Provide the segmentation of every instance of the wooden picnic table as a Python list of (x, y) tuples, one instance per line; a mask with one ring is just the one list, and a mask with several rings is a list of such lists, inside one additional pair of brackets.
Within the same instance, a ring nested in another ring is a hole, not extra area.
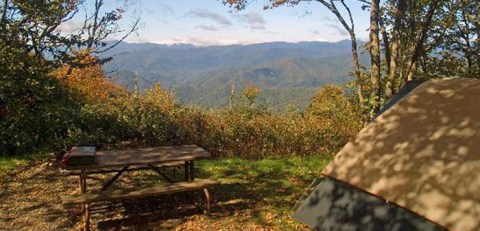
[[(194, 161), (201, 159), (209, 158), (211, 154), (196, 145), (184, 145), (180, 146), (157, 147), (133, 149), (100, 151), (96, 152), (94, 164), (82, 166), (65, 166), (64, 169), (71, 172), (75, 172), (79, 174), (80, 194), (63, 196), (62, 199), (64, 204), (81, 204), (85, 217), (84, 230), (89, 230), (90, 226), (89, 221), (90, 216), (89, 207), (89, 203), (103, 201), (129, 199), (133, 198), (166, 194), (203, 189), (205, 193), (207, 205), (207, 214), (210, 209), (210, 197), (207, 188), (217, 184), (215, 181), (206, 179), (195, 179), (194, 170)], [(144, 170), (149, 169), (153, 170), (163, 177), (168, 184), (133, 190), (122, 190), (108, 191), (107, 189), (126, 171), (131, 171)], [(92, 193), (87, 193), (87, 175), (94, 174), (112, 173), (113, 172), (117, 173), (103, 185), (100, 192)], [(185, 177), (183, 182), (176, 182), (168, 177), (162, 170), (162, 166), (177, 166), (183, 164), (185, 171)]]
[(153, 165), (181, 161), (192, 161), (200, 159), (208, 158), (212, 155), (196, 145), (184, 145), (180, 146), (176, 146), (158, 147), (118, 150), (96, 151), (95, 165), (80, 166), (70, 167), (66, 165), (65, 169), (70, 170), (90, 170), (111, 168), (118, 167), (123, 167), (127, 165), (132, 166), (146, 165), (151, 164)]

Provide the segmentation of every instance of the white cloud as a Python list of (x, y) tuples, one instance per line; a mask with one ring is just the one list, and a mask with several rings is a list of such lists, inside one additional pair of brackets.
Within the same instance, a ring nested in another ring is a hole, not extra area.
[(204, 25), (197, 25), (196, 27), (195, 25), (195, 29), (199, 29), (209, 31), (218, 31), (218, 28), (214, 26)]
[(58, 30), (59, 30), (63, 33), (68, 33), (72, 32), (76, 30), (82, 29), (83, 25), (84, 25), (83, 22), (75, 21), (69, 21), (62, 23), (58, 26)]
[(160, 11), (160, 13), (171, 15), (175, 15), (175, 10), (174, 12), (173, 8), (168, 5), (164, 4), (160, 4), (159, 3), (158, 8)]
[(250, 29), (255, 30), (265, 30), (266, 28), (265, 26), (266, 22), (263, 17), (263, 16), (257, 13), (249, 13), (245, 14), (235, 15), (235, 17), (239, 19), (242, 22), (247, 24)]
[(313, 34), (318, 35), (320, 35), (320, 32), (317, 30), (313, 29), (309, 29), (308, 31)]
[(196, 18), (205, 18), (210, 19), (216, 22), (221, 25), (225, 26), (229, 26), (232, 25), (231, 21), (229, 20), (224, 16), (210, 11), (206, 9), (198, 9), (198, 8), (188, 12), (187, 15), (188, 16)]
[(164, 23), (168, 23), (168, 21), (164, 18), (166, 17), (175, 15), (175, 10), (174, 12), (173, 8), (168, 5), (164, 4), (158, 4), (154, 6), (156, 7), (152, 7), (144, 9), (144, 10), (148, 16), (155, 18), (157, 20), (159, 20)]
[(247, 39), (229, 38), (207, 38), (191, 37), (183, 38), (175, 37), (171, 37), (173, 38), (165, 39), (158, 39), (150, 41), (153, 43), (162, 44), (179, 44), (183, 43), (188, 44), (192, 44), (198, 46), (208, 46), (221, 45), (244, 44), (253, 44), (262, 42), (266, 42), (264, 40), (256, 38)]
[(336, 30), (339, 35), (345, 36), (349, 35), (347, 30), (345, 28), (338, 26), (340, 25), (334, 24), (326, 24), (327, 26), (332, 28)]
[(337, 22), (337, 20), (333, 18), (327, 16), (323, 16), (321, 19), (324, 21), (331, 22)]

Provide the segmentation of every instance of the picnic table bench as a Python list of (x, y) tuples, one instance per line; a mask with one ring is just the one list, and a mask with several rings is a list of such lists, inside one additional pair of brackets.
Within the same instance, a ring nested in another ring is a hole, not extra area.
[[(205, 194), (207, 215), (210, 211), (211, 204), (208, 189), (209, 188), (219, 183), (209, 179), (195, 179), (194, 172), (194, 161), (210, 157), (210, 153), (195, 145), (161, 147), (121, 150), (100, 151), (96, 153), (95, 163), (91, 165), (79, 166), (65, 166), (64, 169), (68, 172), (77, 173), (80, 177), (80, 193), (62, 196), (62, 201), (64, 205), (82, 205), (82, 209), (84, 213), (84, 230), (90, 230), (90, 203), (106, 201), (112, 201), (170, 194), (190, 191), (203, 190)], [(168, 183), (144, 188), (123, 190), (107, 190), (124, 172), (129, 171), (145, 170), (146, 169), (152, 169), (165, 179)], [(112, 173), (116, 171), (116, 175), (106, 182), (99, 192), (87, 192), (87, 175), (92, 174)], [(163, 173), (162, 167), (177, 167), (184, 166), (185, 170), (185, 181), (176, 182)]]

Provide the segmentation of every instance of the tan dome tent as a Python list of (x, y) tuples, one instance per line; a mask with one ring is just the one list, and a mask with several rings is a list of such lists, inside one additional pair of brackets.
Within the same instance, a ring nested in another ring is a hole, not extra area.
[(424, 82), (401, 98), (392, 106), (379, 115), (336, 155), (335, 159), (322, 173), (325, 178), (295, 213), (293, 217), (318, 230), (442, 230), (469, 231), (480, 230), (480, 80), (470, 79), (437, 79)]

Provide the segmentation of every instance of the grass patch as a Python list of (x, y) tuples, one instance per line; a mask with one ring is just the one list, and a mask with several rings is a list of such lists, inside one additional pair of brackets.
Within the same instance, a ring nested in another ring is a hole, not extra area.
[(18, 166), (23, 165), (27, 165), (29, 162), (47, 157), (49, 153), (44, 152), (40, 152), (38, 153), (34, 153), (21, 155), (11, 156), (0, 156), (0, 175), (6, 174), (9, 171), (14, 169)]
[(239, 225), (240, 229), (245, 228), (245, 225), (269, 227), (287, 230), (293, 230), (301, 228), (303, 226), (289, 218), (290, 210), (295, 204), (307, 187), (314, 179), (319, 178), (322, 171), (332, 159), (331, 157), (317, 156), (311, 156), (309, 157), (295, 157), (280, 159), (248, 160), (237, 158), (225, 158), (199, 161), (198, 166), (200, 170), (199, 176), (210, 178), (220, 181), (222, 184), (214, 189), (217, 202), (218, 209), (225, 211), (234, 211), (235, 216), (235, 220), (228, 221), (227, 218), (225, 225), (229, 222)]

